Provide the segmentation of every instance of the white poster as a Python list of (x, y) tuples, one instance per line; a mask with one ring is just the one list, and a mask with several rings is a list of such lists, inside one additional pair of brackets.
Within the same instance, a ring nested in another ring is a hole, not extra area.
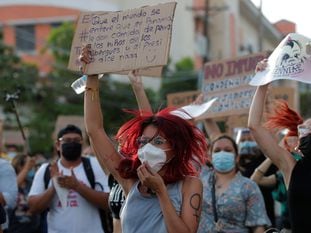
[(265, 70), (261, 72), (257, 72), (251, 80), (249, 84), (255, 86), (259, 86), (264, 85), (273, 81), (282, 79), (293, 80), (311, 84), (311, 40), (304, 36), (295, 33), (291, 33), (287, 35), (273, 52), (268, 59), (268, 66)]
[(217, 99), (218, 98), (213, 98), (213, 99), (209, 101), (202, 104), (192, 104), (184, 106), (178, 109), (171, 112), (172, 114), (180, 117), (187, 120), (193, 119), (197, 121), (199, 120), (203, 120), (207, 118), (208, 118), (208, 111), (213, 104)]

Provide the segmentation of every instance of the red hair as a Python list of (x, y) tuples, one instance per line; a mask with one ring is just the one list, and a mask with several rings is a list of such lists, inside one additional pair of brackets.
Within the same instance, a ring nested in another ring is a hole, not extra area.
[(141, 163), (138, 158), (137, 153), (139, 147), (136, 141), (139, 136), (141, 136), (145, 128), (150, 125), (156, 126), (158, 130), (171, 145), (175, 154), (174, 158), (166, 165), (166, 171), (163, 178), (166, 183), (171, 183), (183, 179), (186, 175), (197, 176), (201, 166), (204, 161), (205, 155), (207, 151), (207, 143), (203, 133), (198, 128), (187, 121), (175, 115), (171, 114), (172, 108), (165, 108), (154, 115), (148, 112), (141, 113), (137, 111), (126, 111), (135, 115), (135, 117), (121, 126), (116, 136), (117, 141), (121, 139), (122, 143), (120, 152), (124, 155), (124, 159), (120, 163), (118, 169), (122, 178), (138, 178), (136, 170)]
[(265, 122), (265, 127), (269, 129), (284, 129), (284, 128), (288, 129), (288, 131), (285, 136), (284, 139), (284, 144), (287, 149), (289, 149), (289, 146), (287, 142), (287, 137), (294, 136), (298, 136), (298, 133), (297, 126), (303, 123), (303, 118), (295, 111), (288, 106), (287, 102), (282, 100), (277, 100), (276, 103), (274, 114), (268, 115), (268, 119), (266, 123)]

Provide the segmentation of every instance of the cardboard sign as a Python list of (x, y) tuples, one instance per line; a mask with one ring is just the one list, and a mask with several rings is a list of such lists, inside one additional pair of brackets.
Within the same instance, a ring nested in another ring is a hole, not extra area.
[(197, 97), (201, 92), (199, 91), (189, 91), (185, 92), (171, 93), (167, 95), (167, 106), (170, 107), (181, 107), (192, 103)]
[(220, 61), (210, 62), (206, 64), (205, 63), (204, 72), (205, 77), (202, 90), (204, 96), (204, 100), (208, 101), (217, 97), (218, 99), (211, 107), (208, 116), (210, 118), (244, 114), (248, 113), (252, 98), (255, 92), (255, 87), (248, 85), (253, 75), (256, 66), (258, 62), (265, 58), (265, 53), (259, 53), (232, 59), (228, 59)]
[(115, 12), (82, 12), (79, 17), (71, 49), (70, 58), (68, 68), (74, 71), (79, 71), (81, 64), (78, 58), (84, 45), (91, 44), (91, 50), (93, 61), (86, 66), (85, 74), (117, 73), (124, 71), (146, 68), (141, 71), (140, 75), (156, 76), (160, 76), (159, 71), (159, 66), (167, 65), (170, 45), (173, 22), (176, 2), (168, 3), (138, 8), (130, 10)]
[(283, 79), (300, 81), (306, 83), (311, 83), (311, 39), (295, 33), (291, 33), (287, 35), (273, 52), (268, 59), (268, 67), (264, 71), (256, 73), (253, 79), (251, 80), (250, 85), (259, 86), (264, 85), (273, 81)]
[(292, 87), (271, 87), (273, 88), (269, 88), (268, 95), (270, 100), (285, 100), (290, 108), (296, 108), (294, 101), (295, 89)]

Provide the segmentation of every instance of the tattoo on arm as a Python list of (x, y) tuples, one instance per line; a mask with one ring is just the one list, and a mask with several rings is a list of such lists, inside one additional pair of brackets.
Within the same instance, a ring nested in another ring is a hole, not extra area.
[(194, 210), (194, 215), (196, 218), (197, 222), (199, 222), (200, 218), (201, 201), (201, 195), (197, 193), (193, 194), (190, 198), (190, 205)]

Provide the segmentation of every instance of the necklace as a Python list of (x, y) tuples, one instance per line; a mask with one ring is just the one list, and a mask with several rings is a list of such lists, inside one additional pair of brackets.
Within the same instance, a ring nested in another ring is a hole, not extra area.
[(219, 183), (221, 184), (215, 184), (216, 189), (221, 189), (223, 187), (224, 183)]

